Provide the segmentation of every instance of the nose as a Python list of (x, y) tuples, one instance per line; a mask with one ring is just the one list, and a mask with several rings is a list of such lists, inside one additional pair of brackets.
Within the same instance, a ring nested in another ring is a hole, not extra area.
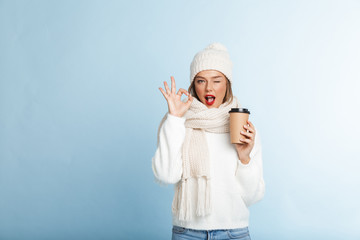
[(211, 81), (207, 82), (206, 86), (206, 90), (207, 92), (211, 92), (212, 89), (213, 91), (213, 85)]

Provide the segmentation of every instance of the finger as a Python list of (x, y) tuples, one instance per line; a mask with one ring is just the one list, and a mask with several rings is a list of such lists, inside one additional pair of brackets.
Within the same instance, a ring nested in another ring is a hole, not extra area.
[(190, 107), (193, 101), (193, 97), (189, 94), (188, 99), (186, 103), (187, 107)]
[(245, 136), (251, 139), (253, 139), (254, 135), (252, 133), (241, 131), (240, 133)]
[(176, 92), (176, 86), (175, 81), (173, 76), (171, 76), (171, 92), (174, 93)]
[(168, 86), (167, 82), (164, 82), (165, 89), (167, 94), (170, 94), (171, 92), (169, 88), (169, 84)]
[(242, 142), (247, 143), (251, 143), (252, 140), (248, 139), (244, 138), (246, 139), (238, 139)]
[(190, 93), (188, 96), (188, 101), (192, 102), (194, 99), (194, 98)]
[(160, 86), (159, 89), (163, 95), (166, 100), (167, 100), (167, 96), (168, 96), (165, 92)]
[(250, 126), (246, 125), (244, 125), (244, 128), (249, 131), (249, 132), (254, 133), (256, 132), (254, 128)]
[(255, 133), (255, 127), (252, 122), (248, 120), (249, 121), (247, 121), (249, 125), (253, 130)]
[(190, 94), (184, 89), (180, 88), (177, 93), (177, 95), (181, 95), (180, 96), (183, 94), (185, 94), (187, 96)]

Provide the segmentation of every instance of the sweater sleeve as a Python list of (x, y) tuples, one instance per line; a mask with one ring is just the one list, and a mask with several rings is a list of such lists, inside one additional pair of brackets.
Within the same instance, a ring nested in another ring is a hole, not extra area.
[(249, 206), (259, 201), (263, 198), (265, 191), (265, 185), (263, 177), (263, 172), (262, 153), (261, 142), (260, 137), (258, 131), (255, 137), (255, 143), (253, 149), (250, 154), (250, 162), (246, 165), (242, 164), (240, 160), (238, 162), (238, 166), (236, 174), (237, 179), (240, 184), (241, 188), (241, 195), (246, 205)]
[(163, 123), (159, 131), (158, 144), (154, 157), (152, 159), (152, 167), (154, 175), (157, 180), (162, 183), (169, 184), (174, 184), (178, 182), (181, 178), (182, 172), (182, 146), (185, 136), (185, 118), (181, 118), (168, 114), (167, 113), (167, 118)]

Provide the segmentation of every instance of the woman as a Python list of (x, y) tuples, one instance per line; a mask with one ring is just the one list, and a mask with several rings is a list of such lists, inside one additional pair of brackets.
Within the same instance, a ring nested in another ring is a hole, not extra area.
[[(253, 124), (249, 121), (242, 132), (242, 144), (231, 144), (229, 133), (229, 112), (231, 108), (239, 107), (238, 101), (232, 94), (232, 64), (227, 51), (223, 45), (215, 43), (196, 54), (190, 66), (190, 80), (191, 84), (188, 91), (181, 89), (176, 93), (175, 79), (171, 76), (171, 88), (164, 82), (165, 89), (159, 88), (168, 103), (168, 112), (160, 124), (158, 136), (158, 147), (152, 161), (153, 172), (158, 181), (168, 184), (175, 184), (175, 193), (172, 205), (173, 219), (172, 239), (250, 239), (248, 228), (249, 216), (248, 207), (263, 198), (265, 190), (262, 169), (261, 142)], [(184, 93), (188, 99), (181, 102), (181, 97)]]

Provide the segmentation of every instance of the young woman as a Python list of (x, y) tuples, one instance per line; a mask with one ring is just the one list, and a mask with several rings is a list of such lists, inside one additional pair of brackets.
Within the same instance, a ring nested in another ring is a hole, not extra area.
[[(159, 127), (158, 140), (158, 147), (152, 161), (153, 172), (158, 181), (168, 184), (175, 184), (175, 193), (172, 205), (173, 219), (172, 239), (250, 239), (248, 228), (249, 218), (248, 207), (263, 198), (265, 188), (263, 178), (261, 146), (259, 135), (250, 120), (241, 133), (242, 137), (242, 144), (231, 144), (229, 133), (229, 112), (231, 108), (240, 107), (238, 101), (232, 94), (232, 64), (227, 51), (223, 45), (215, 43), (196, 54), (190, 66), (190, 86), (188, 91), (180, 89), (176, 92), (175, 80), (171, 76), (171, 88), (164, 82), (165, 89), (159, 88), (167, 102), (168, 110)], [(182, 94), (187, 95), (187, 100), (181, 101)]]

